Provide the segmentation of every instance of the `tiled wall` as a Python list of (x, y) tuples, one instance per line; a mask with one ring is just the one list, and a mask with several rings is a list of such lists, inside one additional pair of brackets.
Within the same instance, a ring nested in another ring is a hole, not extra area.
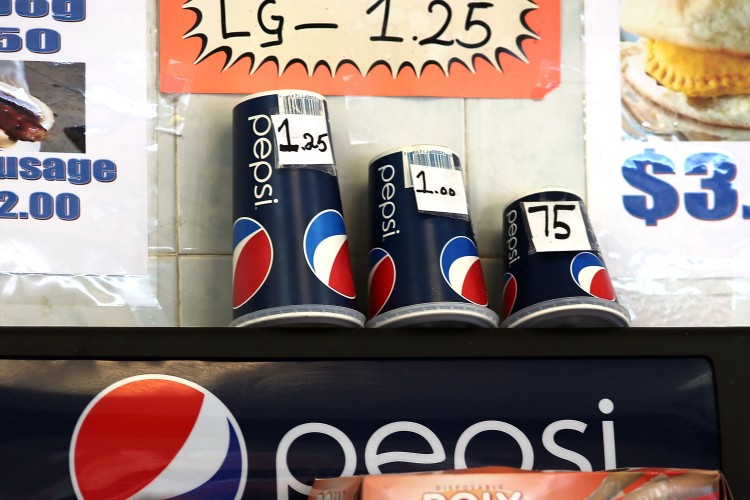
[[(330, 120), (361, 308), (365, 311), (367, 235), (366, 174), (369, 161), (376, 155), (395, 147), (423, 143), (439, 144), (455, 150), (464, 162), (471, 214), (490, 295), (490, 308), (499, 311), (502, 241), (502, 209), (517, 195), (545, 187), (562, 187), (586, 195), (583, 106), (585, 77), (583, 66), (582, 2), (563, 0), (562, 5), (562, 50), (561, 85), (542, 100), (328, 97)], [(173, 256), (160, 257), (160, 273), (176, 281), (177, 292), (159, 299), (170, 320), (179, 325), (227, 325), (231, 320), (230, 296), (231, 266), (229, 230), (231, 223), (231, 110), (242, 96), (193, 95), (183, 101), (184, 129), (179, 137), (160, 137), (160, 170), (175, 171), (175, 228), (167, 217), (163, 241), (175, 245), (177, 268), (172, 275)], [(630, 309), (634, 326), (722, 326), (750, 324), (748, 284), (731, 280), (712, 280), (697, 282), (635, 283), (624, 277), (615, 277), (620, 301)], [(162, 149), (171, 147), (174, 140), (175, 158), (172, 163)]]
[[(329, 115), (358, 294), (363, 311), (366, 292), (368, 229), (366, 197), (368, 164), (373, 157), (393, 148), (415, 144), (435, 144), (447, 147), (458, 153), (464, 164), (472, 219), (494, 309), (499, 299), (502, 209), (513, 196), (541, 187), (558, 186), (584, 193), (583, 135), (579, 12), (574, 2), (562, 2), (566, 5), (563, 50), (562, 86), (542, 101), (372, 97), (328, 97)], [(231, 112), (241, 96), (191, 95), (186, 105), (184, 128), (180, 137), (164, 138), (167, 143), (175, 139), (176, 184), (175, 195), (178, 201), (174, 242), (177, 253), (178, 300), (170, 303), (179, 325), (226, 325), (233, 319), (230, 304), (231, 260), (230, 228), (232, 223), (231, 190)], [(169, 160), (165, 152), (161, 168), (168, 168)]]

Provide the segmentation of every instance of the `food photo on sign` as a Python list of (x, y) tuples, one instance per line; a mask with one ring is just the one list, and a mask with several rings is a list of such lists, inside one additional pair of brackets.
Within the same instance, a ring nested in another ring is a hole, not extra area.
[(6, 150), (16, 147), (21, 147), (25, 144), (31, 144), (38, 147), (40, 142), (49, 138), (51, 128), (54, 123), (54, 114), (47, 104), (30, 94), (25, 75), (24, 61), (0, 61), (0, 148)]
[[(616, 285), (633, 308), (647, 310), (657, 301), (667, 310), (684, 317), (690, 316), (687, 303), (694, 302), (701, 315), (700, 323), (719, 321), (723, 324), (736, 324), (746, 317), (750, 275), (747, 228), (750, 223), (750, 176), (748, 172), (750, 127), (750, 69), (747, 52), (750, 47), (750, 4), (743, 1), (690, 0), (679, 2), (655, 2), (623, 0), (616, 2), (586, 2), (584, 27), (586, 35), (586, 157), (589, 206)], [(658, 320), (650, 326), (663, 325)]]
[(750, 27), (750, 4), (744, 1), (704, 2), (655, 2), (647, 0), (624, 0), (621, 6), (623, 95), (624, 117), (623, 123), (629, 135), (641, 140), (647, 133), (670, 140), (750, 140)]

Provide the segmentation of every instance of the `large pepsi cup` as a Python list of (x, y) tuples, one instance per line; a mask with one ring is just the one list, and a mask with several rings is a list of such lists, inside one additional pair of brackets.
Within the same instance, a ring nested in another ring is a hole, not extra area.
[(520, 197), (508, 204), (504, 211), (504, 258), (501, 327), (547, 328), (566, 327), (627, 327), (630, 321), (628, 311), (618, 303), (615, 291), (593, 232), (582, 198), (573, 192), (559, 189), (549, 189), (536, 192)]
[[(241, 101), (234, 109), (233, 119), (234, 169), (233, 183), (234, 205), (233, 248), (233, 326), (321, 326), (362, 327), (365, 316), (356, 309), (354, 284), (338, 183), (332, 153), (329, 160), (320, 160), (320, 151), (327, 151), (331, 146), (326, 101), (321, 95), (305, 91), (292, 90), (254, 94)], [(288, 163), (292, 162), (315, 161), (309, 164)], [(299, 156), (282, 156), (291, 152)]]
[(366, 327), (497, 327), (498, 316), (487, 307), (488, 299), (478, 250), (469, 218), (419, 211), (410, 173), (410, 165), (418, 164), (426, 166), (462, 170), (458, 156), (450, 150), (439, 146), (416, 145), (383, 154), (373, 159), (369, 166), (369, 198), (371, 229), (370, 269), (368, 283), (369, 318)]

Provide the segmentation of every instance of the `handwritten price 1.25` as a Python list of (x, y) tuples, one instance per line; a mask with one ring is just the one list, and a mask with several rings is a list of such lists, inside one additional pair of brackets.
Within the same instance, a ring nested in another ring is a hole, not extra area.
[[(665, 219), (676, 213), (680, 205), (680, 196), (678, 190), (665, 180), (665, 176), (676, 174), (675, 164), (668, 157), (658, 154), (652, 149), (646, 149), (644, 153), (630, 158), (623, 163), (622, 174), (627, 183), (647, 195), (623, 195), (624, 208), (632, 216), (644, 220), (648, 226), (656, 226), (659, 220)], [(736, 213), (739, 203), (739, 195), (732, 182), (736, 178), (737, 168), (735, 161), (726, 154), (709, 152), (691, 155), (685, 160), (684, 171), (686, 176), (700, 176), (700, 187), (703, 192), (689, 192), (684, 194), (684, 206), (689, 215), (697, 220), (712, 221), (727, 219)], [(750, 206), (742, 205), (742, 215), (743, 219), (750, 219)], [(711, 204), (709, 194), (712, 194), (713, 201)]]
[(529, 0), (502, 0), (482, 1), (460, 0), (427, 0), (416, 2), (385, 0), (365, 0), (359, 3), (348, 0), (311, 0), (299, 1), (261, 0), (191, 0), (185, 6), (198, 14), (198, 21), (185, 37), (200, 37), (202, 49), (196, 60), (196, 64), (213, 54), (221, 53), (226, 56), (225, 69), (244, 59), (250, 58), (250, 75), (266, 63), (272, 63), (280, 74), (301, 63), (311, 76), (322, 66), (333, 76), (344, 66), (354, 66), (365, 76), (378, 67), (388, 69), (395, 78), (407, 66), (419, 76), (428, 68), (436, 66), (448, 74), (452, 65), (458, 62), (470, 69), (476, 69), (475, 62), (480, 59), (501, 70), (499, 57), (501, 53), (526, 61), (520, 44), (527, 39), (540, 39), (539, 35), (529, 29), (528, 14), (541, 8)]
[[(449, 46), (455, 43), (465, 48), (478, 48), (488, 43), (492, 36), (492, 29), (489, 23), (479, 18), (482, 11), (492, 8), (495, 4), (488, 2), (469, 2), (466, 6), (466, 13), (463, 26), (467, 39), (463, 40), (445, 36), (453, 21), (454, 11), (450, 3), (444, 0), (432, 0), (427, 7), (429, 15), (440, 16), (440, 21), (436, 29), (422, 38), (415, 35), (411, 39), (422, 45), (432, 44)], [(267, 15), (266, 8), (275, 7), (276, 0), (264, 0), (258, 8), (258, 18), (261, 30), (274, 38), (260, 43), (260, 47), (266, 48), (280, 45), (284, 43), (285, 16), (281, 15)], [(380, 32), (369, 37), (373, 42), (403, 42), (405, 38), (388, 33), (393, 27), (391, 23), (391, 0), (378, 0), (366, 9), (365, 14), (369, 16), (379, 16)], [(335, 22), (307, 22), (292, 25), (295, 31), (306, 30), (336, 30), (341, 27)], [(250, 31), (240, 31), (228, 32), (225, 28), (222, 34), (224, 39), (241, 36), (251, 36)], [(223, 8), (223, 17), (226, 17), (226, 7)], [(228, 20), (224, 19), (222, 25), (226, 26)]]

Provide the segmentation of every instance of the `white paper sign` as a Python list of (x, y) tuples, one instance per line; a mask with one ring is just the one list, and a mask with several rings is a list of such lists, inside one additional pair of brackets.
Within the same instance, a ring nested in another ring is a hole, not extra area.
[[(656, 81), (643, 64), (647, 48), (642, 37), (628, 31), (617, 0), (585, 0), (586, 105), (587, 209), (610, 273), (615, 278), (638, 279), (750, 278), (750, 129), (718, 125), (716, 110), (709, 109), (715, 104), (731, 102), (732, 98), (693, 99)], [(737, 118), (748, 98), (736, 98), (737, 105), (726, 107), (724, 119)], [(725, 15), (706, 4), (706, 16)], [(689, 59), (691, 50), (685, 49), (682, 54)]]
[(523, 209), (530, 235), (533, 248), (536, 252), (580, 251), (592, 250), (580, 203), (576, 202), (522, 202), (521, 205)]
[(23, 131), (16, 130), (18, 140), (0, 149), (0, 231), (4, 235), (0, 244), (0, 272), (59, 274), (94, 274), (101, 275), (146, 274), (148, 249), (147, 232), (147, 122), (156, 111), (147, 101), (147, 51), (146, 1), (104, 2), (37, 0), (33, 2), (0, 2), (4, 25), (0, 50), (0, 81), (6, 86), (25, 88), (42, 110), (50, 109), (54, 116), (54, 123), (45, 135), (34, 126)]
[(328, 132), (326, 116), (321, 116), (297, 114), (281, 114), (272, 116), (277, 146), (277, 156), (281, 165), (329, 165), (334, 164), (330, 138)]
[(410, 164), (410, 178), (415, 193), (418, 211), (449, 215), (468, 215), (468, 208), (462, 172), (459, 170)]

